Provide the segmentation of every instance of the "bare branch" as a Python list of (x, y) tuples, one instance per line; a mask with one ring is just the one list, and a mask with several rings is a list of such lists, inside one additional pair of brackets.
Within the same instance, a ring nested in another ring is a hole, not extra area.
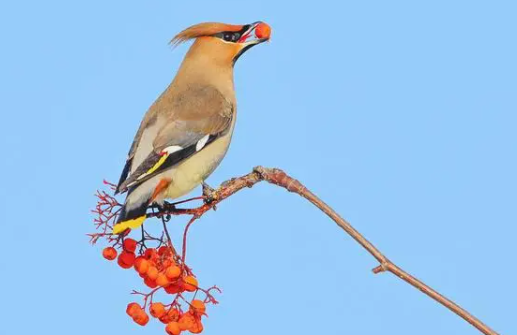
[[(362, 235), (348, 222), (297, 180), (287, 175), (286, 173), (279, 169), (264, 168), (260, 166), (254, 168), (252, 172), (240, 177), (231, 179), (222, 184), (212, 195), (212, 201), (192, 209), (181, 209), (173, 208), (169, 209), (165, 212), (155, 213), (149, 213), (147, 217), (154, 217), (166, 214), (175, 215), (192, 215), (189, 226), (209, 210), (214, 208), (217, 204), (243, 189), (251, 187), (260, 182), (263, 181), (276, 185), (305, 198), (329, 217), (341, 228), (355, 240), (375, 258), (381, 264), (372, 270), (374, 273), (389, 272), (418, 289), (431, 298), (438, 302), (452, 311), (483, 333), (487, 335), (498, 335), (496, 332), (454, 302), (445, 297), (424, 283), (409, 274), (396, 265), (385, 256), (371, 243)], [(186, 233), (183, 241), (186, 245)]]

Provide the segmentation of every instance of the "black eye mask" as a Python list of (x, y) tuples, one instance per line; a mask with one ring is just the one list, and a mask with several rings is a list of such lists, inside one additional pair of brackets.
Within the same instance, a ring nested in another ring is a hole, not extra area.
[(236, 32), (221, 32), (214, 35), (213, 36), (224, 40), (225, 41), (235, 43), (239, 41), (239, 40), (242, 36), (250, 27), (250, 25), (244, 25), (242, 29), (240, 31)]

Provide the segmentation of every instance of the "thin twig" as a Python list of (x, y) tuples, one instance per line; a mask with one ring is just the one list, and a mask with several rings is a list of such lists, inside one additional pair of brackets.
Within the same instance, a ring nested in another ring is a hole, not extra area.
[(185, 264), (186, 255), (187, 245), (187, 237), (188, 231), (193, 222), (199, 218), (199, 216), (193, 215), (189, 222), (187, 224), (184, 230), (183, 239), (182, 254), (181, 261), (182, 259), (182, 264)]
[[(164, 213), (149, 213), (147, 217), (153, 217), (165, 214), (177, 215), (188, 214), (193, 216), (188, 225), (216, 206), (220, 202), (241, 190), (248, 187), (251, 187), (262, 181), (266, 181), (270, 183), (302, 196), (318, 208), (329, 217), (341, 228), (355, 240), (375, 258), (381, 264), (373, 269), (373, 273), (389, 272), (395, 275), (404, 281), (418, 289), (431, 298), (438, 302), (452, 311), (483, 333), (487, 335), (497, 335), (497, 333), (457, 304), (442, 295), (424, 283), (409, 274), (396, 265), (385, 256), (347, 221), (298, 181), (279, 169), (265, 168), (260, 166), (254, 168), (252, 172), (240, 177), (232, 179), (222, 184), (218, 189), (214, 191), (213, 201), (192, 209), (173, 209)], [(185, 248), (186, 242), (186, 232), (183, 241)]]

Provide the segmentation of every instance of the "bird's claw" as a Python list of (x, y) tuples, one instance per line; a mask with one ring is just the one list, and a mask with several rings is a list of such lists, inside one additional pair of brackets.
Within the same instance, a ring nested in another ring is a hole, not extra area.
[(155, 202), (154, 201), (150, 207), (154, 212), (156, 210), (157, 213), (164, 213), (174, 211), (176, 208), (177, 207), (173, 204), (165, 201), (161, 204)]
[(164, 201), (162, 207), (165, 212), (170, 212), (176, 210), (176, 206), (172, 203), (171, 203)]

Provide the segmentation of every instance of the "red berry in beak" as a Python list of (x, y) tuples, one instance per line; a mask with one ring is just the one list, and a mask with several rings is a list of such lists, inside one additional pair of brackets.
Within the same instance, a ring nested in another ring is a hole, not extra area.
[(255, 29), (255, 34), (257, 38), (262, 39), (269, 39), (271, 34), (271, 27), (267, 24), (263, 22), (262, 22), (258, 24)]

